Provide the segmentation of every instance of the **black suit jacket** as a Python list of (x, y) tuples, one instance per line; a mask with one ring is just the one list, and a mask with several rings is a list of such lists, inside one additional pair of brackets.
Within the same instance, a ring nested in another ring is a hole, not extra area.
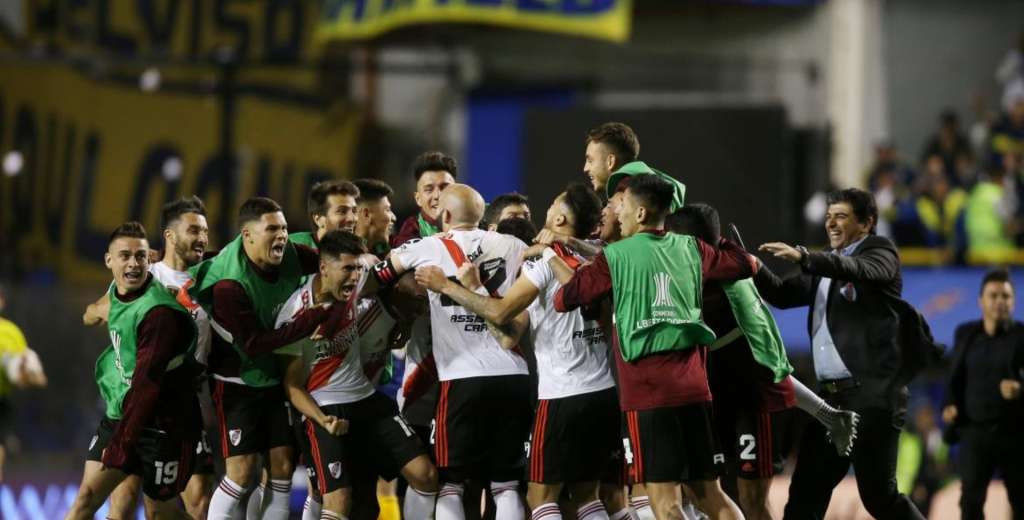
[(906, 386), (901, 371), (903, 355), (900, 348), (900, 311), (893, 302), (899, 301), (902, 288), (899, 257), (895, 245), (887, 238), (869, 234), (849, 257), (822, 251), (810, 253), (799, 274), (782, 280), (763, 265), (755, 277), (756, 286), (766, 301), (779, 308), (809, 306), (807, 325), (809, 337), (814, 337), (811, 328), (817, 288), (822, 277), (833, 279), (827, 297), (826, 317), (830, 333), (843, 362), (861, 386), (850, 397), (850, 406), (856, 408), (876, 407), (898, 410), (906, 405)]

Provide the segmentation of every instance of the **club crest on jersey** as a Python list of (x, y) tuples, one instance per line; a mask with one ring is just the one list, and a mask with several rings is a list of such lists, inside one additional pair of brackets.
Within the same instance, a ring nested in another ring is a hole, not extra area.
[(328, 466), (329, 471), (333, 478), (339, 479), (342, 471), (342, 466), (340, 462), (331, 462)]
[(663, 272), (659, 272), (654, 275), (653, 280), (656, 288), (654, 301), (652, 303), (652, 307), (659, 307), (672, 306), (672, 299), (669, 290), (671, 279), (668, 273)]
[(242, 436), (242, 429), (233, 429), (228, 432), (230, 441), (233, 446), (237, 446), (240, 444)]

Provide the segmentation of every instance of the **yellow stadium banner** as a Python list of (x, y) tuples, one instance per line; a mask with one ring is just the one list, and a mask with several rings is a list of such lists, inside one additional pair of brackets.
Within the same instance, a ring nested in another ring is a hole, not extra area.
[(109, 231), (126, 220), (140, 220), (146, 227), (154, 247), (160, 247), (159, 212), (165, 201), (197, 193), (207, 204), (212, 245), (227, 243), (237, 232), (235, 214), (240, 203), (254, 194), (267, 195), (281, 202), (292, 228), (308, 228), (304, 199), (310, 185), (322, 179), (351, 177), (362, 120), (361, 112), (343, 104), (328, 106), (244, 93), (237, 98), (232, 149), (236, 160), (230, 167), (221, 159), (222, 111), (216, 95), (164, 89), (146, 93), (136, 84), (93, 78), (64, 65), (6, 61), (0, 64), (0, 150), (7, 159), (14, 152), (20, 159), (20, 168), (0, 174), (0, 247), (13, 247), (19, 271), (53, 271), (62, 279), (80, 283), (110, 280), (102, 264)]
[(397, 28), (418, 24), (457, 23), (475, 23), (549, 32), (622, 42), (629, 38), (632, 14), (632, 0), (324, 0), (321, 6), (320, 20), (315, 36), (318, 41), (337, 39), (346, 40), (372, 38)]

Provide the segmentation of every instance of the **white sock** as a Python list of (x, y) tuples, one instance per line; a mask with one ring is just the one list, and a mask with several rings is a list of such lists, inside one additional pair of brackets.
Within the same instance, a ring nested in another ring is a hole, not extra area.
[(426, 519), (431, 517), (434, 512), (438, 494), (437, 492), (426, 492), (417, 490), (411, 486), (408, 486), (404, 497), (403, 512), (403, 517), (407, 519), (421, 518)]
[(577, 520), (610, 520), (603, 504), (600, 500), (595, 500), (579, 507), (577, 511)]
[(248, 493), (246, 489), (225, 476), (220, 483), (212, 495), (208, 511), (208, 520), (241, 520), (243, 517), (241, 506), (241, 499)]
[(634, 509), (636, 518), (639, 520), (656, 520), (653, 510), (650, 505), (650, 501), (648, 496), (635, 496), (630, 499), (630, 504)]
[(609, 520), (638, 520), (630, 507), (626, 507), (626, 508), (611, 515), (610, 514)]
[(809, 414), (827, 428), (833, 427), (838, 410), (831, 406), (796, 378), (792, 376), (788, 376), (793, 386), (797, 403), (797, 407)]
[(303, 510), (302, 520), (320, 520), (322, 508), (322, 503), (315, 500), (311, 495), (307, 495)]
[(268, 487), (264, 489), (263, 514), (262, 519), (267, 520), (288, 520), (289, 516), (289, 506), (291, 487), (291, 480), (285, 479), (271, 479)]
[(491, 482), (490, 487), (495, 503), (495, 520), (520, 520), (524, 518), (526, 514), (525, 508), (518, 492), (518, 481), (507, 481), (505, 482)]
[(249, 496), (246, 503), (246, 520), (261, 520), (264, 508), (265, 486), (261, 483), (259, 483)]
[(465, 514), (462, 503), (462, 498), (464, 491), (463, 485), (452, 483), (444, 483), (437, 497), (435, 520), (465, 520)]
[(323, 509), (319, 518), (322, 520), (348, 520), (348, 517), (339, 513)]
[(530, 520), (562, 520), (562, 516), (559, 507), (556, 503), (552, 503), (545, 503), (532, 510)]
[(693, 502), (685, 502), (682, 507), (683, 516), (685, 520), (699, 520), (701, 517)]

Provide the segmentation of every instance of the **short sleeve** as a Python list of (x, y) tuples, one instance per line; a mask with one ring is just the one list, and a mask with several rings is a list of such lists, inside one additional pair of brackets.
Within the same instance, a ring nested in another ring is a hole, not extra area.
[(434, 250), (435, 240), (413, 239), (391, 251), (391, 255), (398, 260), (402, 267), (408, 270), (412, 270), (429, 263), (435, 263), (438, 256)]
[(540, 290), (544, 290), (550, 282), (553, 277), (553, 272), (549, 264), (541, 258), (536, 260), (528, 260), (523, 263), (522, 270), (522, 276), (526, 277), (532, 284)]

